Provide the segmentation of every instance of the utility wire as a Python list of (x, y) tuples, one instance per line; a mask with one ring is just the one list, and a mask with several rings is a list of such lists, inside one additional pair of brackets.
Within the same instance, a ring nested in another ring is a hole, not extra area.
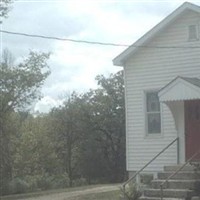
[(48, 39), (52, 40), (65, 41), (78, 43), (82, 43), (96, 45), (110, 46), (123, 47), (127, 47), (144, 48), (150, 48), (167, 49), (199, 49), (200, 47), (200, 46), (160, 46), (136, 45), (132, 44), (134, 45), (121, 44), (113, 43), (99, 42), (95, 41), (79, 40), (67, 38), (62, 38), (50, 36), (39, 35), (35, 34), (31, 34), (19, 32), (15, 32), (4, 30), (0, 30), (1, 33), (9, 34), (14, 35), (29, 37), (36, 38)]
[(109, 43), (99, 42), (95, 42), (83, 40), (78, 40), (66, 38), (63, 38), (48, 36), (41, 35), (31, 34), (24, 33), (14, 32), (4, 30), (0, 30), (0, 32), (8, 34), (17, 35), (29, 37), (40, 38), (47, 39), (56, 40), (63, 41), (67, 41), (79, 43), (84, 43), (91, 44), (100, 45), (115, 46), (127, 47), (130, 45), (121, 44)]

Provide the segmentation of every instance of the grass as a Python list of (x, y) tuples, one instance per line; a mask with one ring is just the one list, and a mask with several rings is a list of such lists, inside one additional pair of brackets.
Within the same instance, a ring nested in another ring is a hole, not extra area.
[(93, 188), (97, 186), (102, 186), (100, 185), (86, 185), (88, 186), (83, 186), (70, 188), (58, 189), (49, 190), (36, 192), (33, 192), (21, 194), (10, 195), (4, 196), (0, 196), (0, 200), (11, 200), (23, 198), (28, 197), (26, 198), (30, 197), (34, 197), (46, 195), (58, 193), (65, 192), (70, 192), (78, 190), (83, 190)]
[(99, 193), (93, 194), (89, 194), (81, 196), (68, 198), (65, 200), (120, 200), (120, 191), (110, 191), (108, 192)]
[[(46, 195), (59, 193), (66, 192), (70, 192), (83, 190), (90, 189), (100, 186), (107, 186), (104, 184), (105, 185), (98, 184), (100, 185), (90, 185), (77, 187), (71, 188), (59, 189), (43, 191), (29, 193), (12, 195), (4, 196), (0, 196), (0, 200), (17, 200), (33, 197), (45, 196)], [(104, 200), (118, 200), (119, 194), (119, 192), (117, 191), (113, 191), (109, 192), (105, 192), (94, 194), (89, 194), (76, 197), (67, 198), (67, 200)]]

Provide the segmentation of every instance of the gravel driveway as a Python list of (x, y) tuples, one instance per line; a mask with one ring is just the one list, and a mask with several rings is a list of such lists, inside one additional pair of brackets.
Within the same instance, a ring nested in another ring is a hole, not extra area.
[(63, 192), (54, 194), (50, 194), (42, 196), (26, 198), (28, 200), (66, 200), (72, 197), (76, 197), (84, 195), (91, 194), (99, 193), (112, 191), (119, 190), (119, 185), (109, 186), (109, 185), (107, 186), (99, 186), (89, 189), (80, 190), (68, 192)]

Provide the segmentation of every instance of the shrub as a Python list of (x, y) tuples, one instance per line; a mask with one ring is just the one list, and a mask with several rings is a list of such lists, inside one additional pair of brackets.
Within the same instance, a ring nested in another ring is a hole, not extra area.
[(16, 178), (15, 178), (10, 182), (8, 188), (9, 186), (9, 194), (16, 194), (25, 193), (29, 191), (29, 184), (24, 180), (18, 177)]
[(69, 179), (68, 174), (64, 173), (65, 174), (55, 175), (51, 178), (53, 178), (53, 188), (55, 189), (69, 187)]
[(9, 182), (5, 180), (2, 180), (2, 183), (4, 184), (0, 184), (0, 197), (1, 195), (5, 195), (9, 194)]
[(38, 185), (38, 178), (39, 180), (41, 176), (39, 175), (32, 176), (28, 175), (29, 176), (25, 176), (24, 180), (29, 184), (29, 191), (33, 192), (34, 191), (39, 190)]
[(41, 189), (42, 190), (53, 189), (64, 188), (69, 186), (69, 178), (67, 174), (65, 173), (63, 174), (53, 175), (45, 174), (42, 176), (38, 176), (37, 179), (37, 188)]
[(88, 183), (87, 179), (83, 178), (80, 178), (73, 181), (73, 186), (77, 187), (75, 186), (81, 186), (89, 184)]
[(37, 181), (37, 187), (42, 190), (53, 189), (53, 177), (48, 175), (49, 174), (45, 174), (42, 176), (38, 176)]
[(122, 194), (120, 195), (124, 197), (125, 195), (125, 199), (130, 200), (138, 200), (139, 198), (142, 194), (140, 190), (138, 188), (137, 184), (132, 182), (130, 183), (129, 183), (125, 189), (125, 191), (121, 190)]

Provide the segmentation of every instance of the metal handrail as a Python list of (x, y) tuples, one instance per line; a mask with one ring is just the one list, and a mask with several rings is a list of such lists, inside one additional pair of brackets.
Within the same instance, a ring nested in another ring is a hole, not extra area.
[(125, 195), (125, 186), (131, 181), (141, 172), (150, 164), (158, 157), (166, 150), (173, 144), (177, 141), (177, 143), (178, 145), (179, 137), (178, 137), (175, 139), (164, 148), (155, 156), (146, 164), (139, 170), (130, 178), (125, 182), (124, 182), (122, 186), (123, 192)]
[(162, 200), (163, 200), (163, 188), (164, 184), (165, 184), (174, 176), (180, 171), (194, 158), (200, 153), (200, 149), (192, 155), (187, 161), (188, 162), (186, 162), (182, 165), (172, 174), (168, 177), (166, 178), (164, 182), (160, 184), (161, 199)]

